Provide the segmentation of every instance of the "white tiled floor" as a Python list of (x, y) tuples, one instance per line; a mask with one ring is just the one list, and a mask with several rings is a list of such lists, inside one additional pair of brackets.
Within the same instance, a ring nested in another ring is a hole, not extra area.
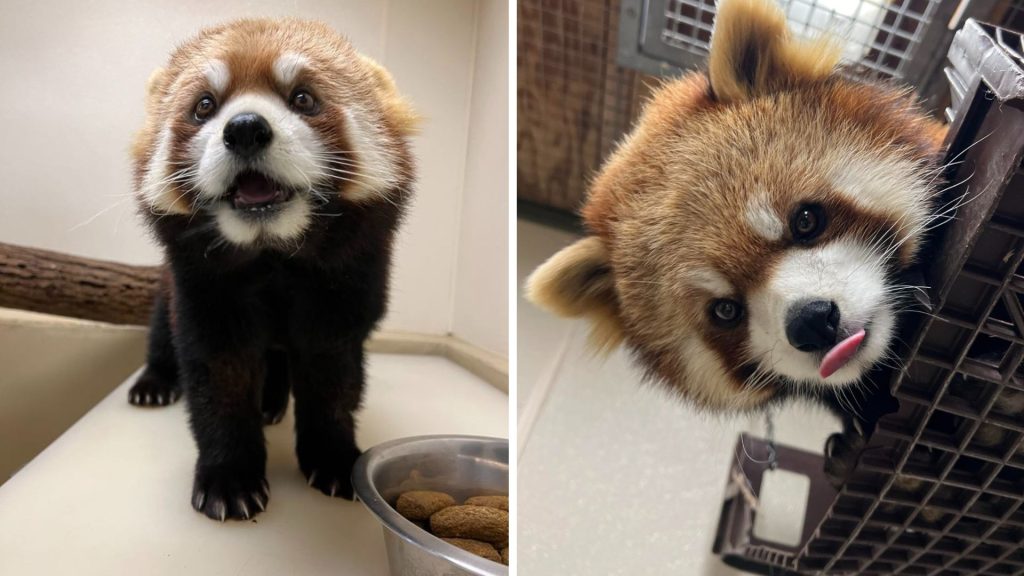
[[(282, 423), (265, 429), (268, 446), (267, 474), (273, 494), (267, 510), (250, 522), (216, 523), (193, 511), (189, 502), (195, 453), (181, 402), (168, 408), (140, 409), (127, 404), (128, 381), (108, 396), (0, 489), (0, 574), (84, 575), (89, 574), (245, 575), (318, 574), (387, 575), (386, 559), (380, 526), (362, 505), (325, 496), (307, 486), (294, 457), (291, 411)], [(363, 448), (404, 436), (455, 433), (507, 437), (507, 395), (447, 360), (428, 356), (371, 355), (368, 364), (368, 387), (363, 409), (359, 413), (358, 439)]]
[[(762, 418), (729, 418), (698, 413), (656, 389), (641, 385), (626, 353), (619, 351), (606, 359), (595, 358), (585, 347), (586, 329), (583, 323), (552, 318), (520, 297), (518, 318), (519, 382), (519, 569), (521, 574), (724, 575), (739, 574), (710, 553), (729, 463), (738, 433), (747, 429), (763, 436)], [(820, 451), (826, 437), (839, 426), (830, 415), (815, 407), (791, 406), (776, 417), (777, 440), (790, 445)], [(539, 263), (573, 239), (570, 235), (520, 220), (518, 259), (520, 283)]]

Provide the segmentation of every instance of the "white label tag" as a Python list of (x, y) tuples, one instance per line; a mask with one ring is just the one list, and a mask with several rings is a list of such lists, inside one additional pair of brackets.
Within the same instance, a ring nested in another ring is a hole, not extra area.
[(757, 538), (789, 546), (795, 546), (800, 544), (804, 524), (810, 486), (810, 480), (808, 476), (785, 470), (767, 470), (762, 477), (758, 508), (755, 513), (753, 533)]

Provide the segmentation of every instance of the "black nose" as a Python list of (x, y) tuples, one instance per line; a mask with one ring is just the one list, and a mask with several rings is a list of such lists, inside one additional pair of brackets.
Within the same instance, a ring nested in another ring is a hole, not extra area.
[(790, 344), (799, 350), (807, 352), (820, 351), (830, 348), (836, 343), (840, 312), (835, 302), (820, 300), (800, 302), (791, 306), (786, 318), (786, 334)]
[(230, 119), (224, 127), (223, 138), (225, 146), (239, 156), (249, 157), (254, 155), (268, 146), (272, 139), (273, 133), (270, 126), (264, 118), (256, 113), (247, 112), (238, 114)]

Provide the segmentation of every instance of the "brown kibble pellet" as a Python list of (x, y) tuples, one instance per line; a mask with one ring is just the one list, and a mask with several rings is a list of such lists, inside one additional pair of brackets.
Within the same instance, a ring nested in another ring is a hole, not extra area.
[(467, 499), (464, 503), (466, 505), (471, 505), (482, 506), (500, 509), (505, 511), (509, 511), (509, 500), (507, 496), (475, 496)]
[(506, 541), (508, 537), (508, 512), (500, 509), (481, 506), (467, 505), (446, 507), (431, 516), (430, 521), (431, 531), (439, 537), (458, 538), (466, 538), (493, 543)]
[(445, 508), (455, 505), (455, 500), (449, 494), (433, 491), (411, 491), (400, 494), (395, 507), (398, 513), (410, 520), (428, 520), (432, 515)]
[(501, 549), (500, 554), (501, 562), (506, 565), (509, 565), (509, 550), (507, 546)]
[(446, 542), (476, 555), (495, 562), (501, 562), (501, 557), (495, 548), (491, 544), (472, 539), (454, 538), (441, 538)]

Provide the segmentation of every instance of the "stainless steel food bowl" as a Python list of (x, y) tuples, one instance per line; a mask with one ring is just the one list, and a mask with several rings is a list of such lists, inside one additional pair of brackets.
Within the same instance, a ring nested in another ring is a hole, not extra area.
[(459, 502), (473, 495), (508, 494), (508, 440), (469, 436), (439, 435), (406, 438), (380, 444), (366, 451), (355, 463), (352, 479), (356, 496), (382, 523), (391, 576), (431, 576), (442, 575), (507, 576), (508, 568), (477, 556), (444, 542), (397, 513), (393, 507), (400, 493), (412, 490), (432, 490), (447, 492)]

